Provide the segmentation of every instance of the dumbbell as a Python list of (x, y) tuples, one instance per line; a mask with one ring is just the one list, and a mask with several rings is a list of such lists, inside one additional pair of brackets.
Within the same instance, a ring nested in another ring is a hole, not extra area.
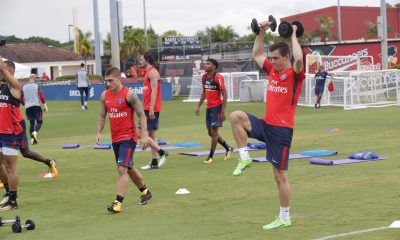
[[(260, 28), (258, 22), (255, 18), (253, 18), (251, 24), (251, 28), (254, 34), (258, 35)], [(277, 25), (276, 19), (271, 15), (269, 15), (268, 20), (270, 23), (271, 21), (270, 28), (273, 33), (274, 32), (275, 32)]]
[(26, 220), (25, 224), (22, 224), (21, 226), (20, 222), (17, 222), (12, 225), (12, 229), (13, 233), (19, 233), (23, 230), (21, 229), (34, 230), (35, 228), (35, 223), (31, 220), (27, 219), (29, 220)]
[(293, 21), (292, 23), (286, 22), (288, 21), (284, 21), (282, 22), (281, 22), (278, 28), (279, 35), (284, 38), (290, 38), (293, 32), (293, 28), (292, 25), (296, 25), (297, 26), (296, 37), (299, 38), (304, 34), (304, 28), (303, 24), (299, 21)]
[(9, 224), (20, 223), (20, 217), (17, 215), (15, 219), (16, 220), (3, 220), (1, 216), (0, 218), (0, 227), (6, 224)]

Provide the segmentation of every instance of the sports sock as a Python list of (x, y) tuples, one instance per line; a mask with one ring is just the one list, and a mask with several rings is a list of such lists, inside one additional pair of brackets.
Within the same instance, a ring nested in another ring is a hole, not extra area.
[(124, 197), (120, 195), (117, 195), (116, 198), (116, 200), (122, 203), (124, 199)]
[(7, 183), (3, 183), (5, 190), (6, 188), (6, 193), (9, 193), (9, 184)]
[(17, 193), (17, 191), (10, 191), (9, 194), (9, 201), (14, 201), (12, 202), (16, 201)]
[(213, 158), (213, 157), (215, 150), (211, 149), (210, 148), (210, 152), (208, 158)]
[(151, 165), (154, 165), (152, 166), (157, 165), (158, 165), (158, 159), (156, 158), (152, 158)]
[(281, 220), (285, 221), (289, 220), (290, 216), (288, 215), (290, 214), (289, 209), (291, 207), (283, 208), (285, 207), (280, 207), (280, 212), (279, 216)]
[(226, 142), (227, 141), (222, 140), (222, 142), (220, 144), (224, 147), (226, 151), (229, 151), (230, 147)]
[(146, 190), (147, 189), (146, 185), (142, 185), (144, 186), (140, 188), (138, 188), (140, 192), (142, 192)]
[(46, 162), (44, 163), (50, 167), (51, 165), (51, 160), (50, 159), (46, 159), (45, 161)]
[(163, 149), (159, 149), (161, 150), (158, 150), (158, 153), (160, 157), (164, 155), (165, 155), (165, 151)]
[(242, 160), (249, 160), (250, 158), (249, 154), (248, 153), (247, 147), (242, 147), (244, 148), (240, 148), (238, 149), (240, 157)]

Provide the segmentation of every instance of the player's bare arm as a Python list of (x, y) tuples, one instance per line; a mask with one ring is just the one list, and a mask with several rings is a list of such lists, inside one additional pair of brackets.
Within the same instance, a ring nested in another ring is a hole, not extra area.
[(261, 22), (260, 25), (260, 31), (258, 35), (256, 37), (253, 48), (253, 58), (256, 62), (260, 68), (262, 68), (265, 60), (266, 58), (264, 55), (264, 37), (265, 33), (269, 28), (269, 22)]
[(19, 99), (21, 98), (21, 87), (18, 81), (8, 70), (7, 66), (2, 59), (0, 55), (0, 71), (6, 83), (9, 85), (11, 93), (14, 98)]
[(141, 128), (141, 132), (140, 136), (141, 144), (142, 149), (146, 149), (148, 145), (148, 136), (147, 125), (147, 121), (141, 102), (138, 97), (137, 94), (130, 90), (127, 94), (127, 101), (132, 107), (139, 119), (139, 121)]
[(225, 121), (226, 119), (225, 113), (225, 109), (227, 104), (227, 93), (226, 89), (224, 89), (220, 92), (222, 92), (223, 99), (222, 106), (221, 115), (222, 113), (222, 120)]
[(149, 114), (150, 119), (154, 119), (155, 117), (154, 112), (154, 108), (156, 100), (157, 95), (158, 85), (159, 76), (158, 71), (150, 71), (148, 76), (150, 81), (150, 85), (152, 90), (151, 95), (150, 105)]
[(201, 105), (202, 105), (205, 99), (205, 92), (204, 87), (199, 101), (196, 108), (195, 113), (198, 117), (200, 114), (199, 115)]
[(99, 144), (101, 143), (101, 133), (104, 127), (105, 123), (106, 113), (107, 113), (105, 103), (104, 101), (105, 97), (105, 91), (102, 92), (100, 99), (100, 110), (98, 118), (97, 126), (97, 130), (96, 143)]
[(296, 36), (297, 26), (293, 25), (293, 32), (291, 38), (292, 44), (292, 48), (294, 60), (294, 64), (293, 66), (294, 70), (296, 73), (300, 73), (302, 71), (303, 67), (303, 53), (299, 43)]

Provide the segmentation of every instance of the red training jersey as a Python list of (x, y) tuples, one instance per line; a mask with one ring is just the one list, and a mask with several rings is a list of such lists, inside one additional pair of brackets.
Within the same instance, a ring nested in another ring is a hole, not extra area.
[[(144, 110), (150, 110), (151, 94), (152, 92), (150, 80), (148, 77), (149, 72), (153, 71), (151, 70), (157, 70), (153, 67), (151, 67), (146, 73), (145, 78), (143, 84), (143, 106)], [(161, 79), (158, 79), (157, 88), (157, 93), (154, 108), (154, 112), (161, 112)]]
[(226, 88), (225, 87), (224, 80), (223, 76), (218, 73), (210, 74), (205, 73), (202, 77), (202, 83), (204, 92), (205, 90), (205, 95), (207, 102), (207, 108), (211, 108), (222, 104), (222, 95), (221, 91)]
[(133, 108), (127, 103), (126, 98), (129, 88), (123, 87), (121, 91), (115, 94), (110, 90), (106, 90), (105, 95), (105, 105), (108, 115), (110, 123), (111, 137), (113, 143), (125, 140), (129, 140), (133, 138), (136, 143), (137, 141), (137, 134)]
[(20, 123), (24, 120), (22, 113), (20, 111), (20, 100), (13, 97), (7, 84), (0, 84), (0, 134), (12, 134), (17, 135), (23, 132), (23, 129)]
[(298, 80), (295, 95), (294, 92), (294, 80), (295, 82), (294, 74), (296, 74), (293, 67), (290, 68), (279, 74), (277, 70), (274, 68), (272, 63), (267, 59), (266, 59), (263, 66), (269, 76), (267, 88), (266, 113), (262, 119), (268, 124), (276, 126), (280, 126), (290, 128), (294, 128), (294, 115), (299, 97), (301, 93), (302, 89), (302, 85), (305, 78), (304, 67), (300, 73), (297, 73), (297, 78)]

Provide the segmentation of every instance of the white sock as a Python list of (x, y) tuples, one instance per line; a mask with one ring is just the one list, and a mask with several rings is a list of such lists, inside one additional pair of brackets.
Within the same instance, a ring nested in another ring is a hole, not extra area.
[(87, 102), (85, 100), (84, 105), (87, 106)]
[(240, 159), (245, 160), (250, 160), (250, 157), (248, 153), (247, 147), (242, 147), (244, 148), (239, 148), (238, 150), (240, 155)]
[(290, 212), (289, 211), (290, 207), (284, 208), (285, 207), (280, 207), (280, 212), (279, 216), (281, 220), (285, 221), (289, 220), (290, 216)]

